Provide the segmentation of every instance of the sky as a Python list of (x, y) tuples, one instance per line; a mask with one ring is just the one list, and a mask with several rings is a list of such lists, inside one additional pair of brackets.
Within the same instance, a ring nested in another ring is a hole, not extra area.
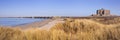
[(111, 14), (118, 15), (120, 15), (120, 7), (119, 9), (120, 5), (120, 0), (0, 0), (0, 17), (11, 17), (26, 16), (88, 16), (92, 14), (95, 14), (97, 9), (98, 9), (102, 8), (107, 9), (111, 11)]

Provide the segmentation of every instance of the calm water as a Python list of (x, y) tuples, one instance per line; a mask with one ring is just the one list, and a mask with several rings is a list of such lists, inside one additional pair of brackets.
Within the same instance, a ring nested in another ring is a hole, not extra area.
[(38, 19), (26, 18), (0, 18), (0, 25), (5, 26), (13, 26), (25, 24), (30, 23), (37, 21), (41, 21), (45, 19)]

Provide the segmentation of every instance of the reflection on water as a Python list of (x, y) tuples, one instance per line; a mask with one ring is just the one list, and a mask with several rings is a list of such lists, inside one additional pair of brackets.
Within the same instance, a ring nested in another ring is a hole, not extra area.
[(27, 23), (31, 23), (37, 21), (41, 21), (45, 19), (38, 19), (26, 18), (0, 18), (0, 25), (5, 26), (13, 26), (25, 24)]

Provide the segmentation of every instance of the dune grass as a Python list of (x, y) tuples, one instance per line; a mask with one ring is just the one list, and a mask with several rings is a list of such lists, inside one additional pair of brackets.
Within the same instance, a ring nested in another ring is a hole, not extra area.
[(93, 20), (100, 23), (109, 25), (110, 24), (116, 24), (120, 23), (120, 17), (116, 17), (118, 18), (90, 18)]
[(118, 24), (117, 26), (113, 26), (102, 24), (98, 22), (92, 20), (84, 19), (66, 19), (64, 21), (66, 22), (62, 23), (59, 23), (52, 27), (49, 31), (40, 29), (39, 28), (31, 29), (24, 30), (16, 28), (10, 28), (0, 27), (0, 40), (120, 40), (120, 25)]
[(0, 27), (0, 40), (25, 40), (25, 36), (24, 33), (20, 30), (16, 28), (10, 28)]
[[(64, 33), (66, 33), (67, 35), (72, 35), (70, 36), (72, 40), (120, 40), (120, 31), (119, 28), (118, 29), (116, 27), (110, 27), (109, 25), (100, 24), (100, 23), (95, 22), (91, 20), (82, 19), (82, 20), (80, 20), (78, 19), (78, 20), (77, 19), (73, 21), (72, 19), (71, 21), (69, 20), (69, 21), (67, 21), (65, 23), (62, 24), (58, 24), (55, 27), (51, 28), (51, 30), (61, 30), (64, 31)], [(119, 26), (118, 27), (119, 27)]]

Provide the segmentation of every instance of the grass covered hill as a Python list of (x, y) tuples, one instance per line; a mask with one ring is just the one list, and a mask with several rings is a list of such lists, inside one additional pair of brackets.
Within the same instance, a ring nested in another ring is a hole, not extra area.
[(97, 21), (89, 19), (66, 19), (64, 21), (66, 22), (62, 23), (59, 23), (52, 27), (49, 31), (40, 29), (38, 28), (23, 30), (18, 28), (12, 28), (0, 27), (0, 40), (120, 40), (120, 25), (119, 23), (115, 25), (109, 25), (102, 23), (99, 22), (101, 21)]

